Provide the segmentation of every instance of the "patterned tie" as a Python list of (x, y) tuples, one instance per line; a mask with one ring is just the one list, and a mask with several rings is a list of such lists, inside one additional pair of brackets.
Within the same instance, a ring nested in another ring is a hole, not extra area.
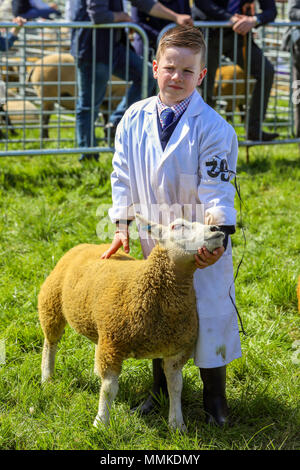
[(229, 0), (227, 7), (227, 11), (232, 14), (234, 14), (238, 12), (240, 8), (240, 0)]
[(175, 113), (174, 112), (171, 108), (166, 108), (161, 112), (160, 117), (160, 119), (162, 123), (162, 128), (164, 129), (172, 123), (174, 116)]

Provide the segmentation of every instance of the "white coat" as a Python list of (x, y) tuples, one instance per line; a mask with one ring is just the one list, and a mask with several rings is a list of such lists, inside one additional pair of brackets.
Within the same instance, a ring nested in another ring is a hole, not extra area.
[[(157, 124), (156, 97), (152, 97), (133, 104), (126, 112), (118, 126), (115, 142), (115, 152), (113, 160), (113, 172), (111, 177), (113, 205), (109, 212), (111, 221), (133, 219), (135, 209), (149, 219), (158, 222), (168, 223), (178, 216), (219, 225), (236, 225), (236, 212), (234, 208), (235, 189), (230, 181), (236, 169), (238, 147), (236, 135), (232, 127), (217, 113), (205, 103), (197, 91), (194, 91), (188, 107), (179, 121), (164, 151), (161, 146)], [(230, 286), (232, 299), (234, 299), (233, 270), (230, 239), (227, 248), (221, 258), (213, 265), (195, 272), (194, 282), (199, 320), (199, 331), (198, 340), (195, 350), (194, 361), (197, 366), (207, 368), (222, 366), (241, 356), (240, 340), (236, 312), (229, 295)], [(154, 240), (140, 237), (144, 257), (148, 256), (154, 245)]]

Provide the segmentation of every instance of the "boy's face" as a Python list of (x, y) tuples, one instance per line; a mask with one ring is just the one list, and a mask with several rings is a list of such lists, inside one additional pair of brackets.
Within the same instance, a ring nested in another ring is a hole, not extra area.
[(206, 74), (206, 68), (202, 68), (200, 53), (196, 53), (192, 50), (188, 48), (172, 47), (168, 47), (161, 56), (158, 63), (155, 59), (153, 62), (153, 72), (154, 78), (158, 80), (158, 85), (160, 92), (160, 98), (163, 103), (169, 106), (172, 106), (182, 101), (186, 98), (191, 95), (195, 88), (201, 84)]

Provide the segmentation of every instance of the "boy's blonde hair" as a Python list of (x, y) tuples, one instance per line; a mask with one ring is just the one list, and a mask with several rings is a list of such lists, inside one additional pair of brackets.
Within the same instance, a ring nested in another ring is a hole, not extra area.
[(164, 54), (165, 50), (170, 47), (178, 47), (187, 48), (193, 50), (195, 54), (200, 53), (201, 61), (201, 65), (204, 66), (205, 64), (206, 52), (206, 44), (202, 33), (199, 29), (194, 27), (180, 26), (176, 26), (166, 31), (160, 39), (156, 54), (156, 59), (158, 63), (160, 58)]

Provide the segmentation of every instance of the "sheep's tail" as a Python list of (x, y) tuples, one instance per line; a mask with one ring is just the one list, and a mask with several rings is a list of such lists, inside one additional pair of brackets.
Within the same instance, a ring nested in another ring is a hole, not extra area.
[(38, 312), (40, 321), (45, 337), (50, 344), (57, 344), (63, 333), (66, 324), (66, 320), (64, 317), (62, 309), (61, 290), (60, 283), (52, 273), (51, 273), (42, 285), (38, 298)]

